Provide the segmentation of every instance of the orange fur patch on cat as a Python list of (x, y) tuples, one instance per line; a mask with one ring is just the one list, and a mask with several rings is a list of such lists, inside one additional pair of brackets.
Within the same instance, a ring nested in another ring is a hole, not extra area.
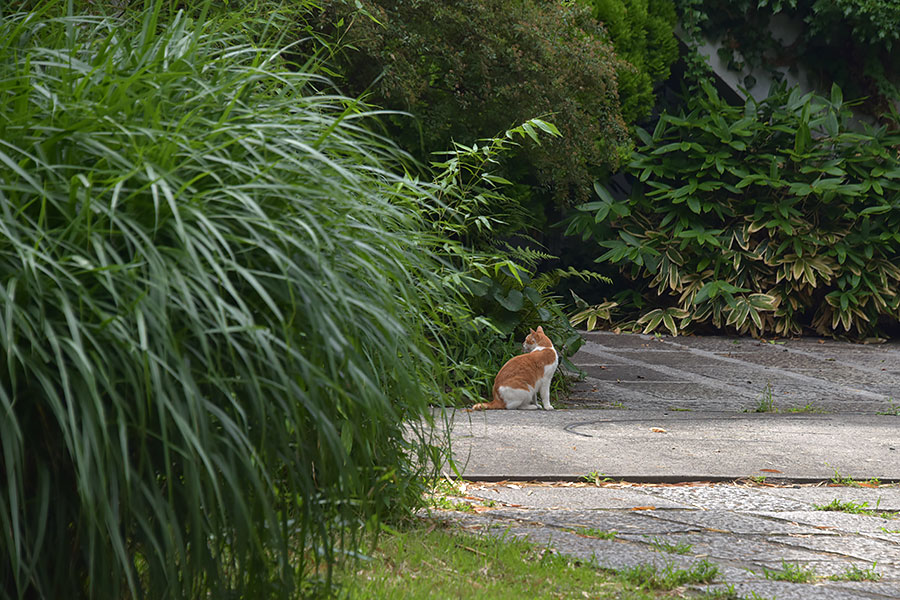
[(519, 409), (532, 410), (538, 408), (537, 399), (539, 393), (544, 410), (553, 410), (550, 401), (550, 383), (558, 365), (559, 359), (551, 341), (544, 333), (540, 325), (536, 330), (531, 330), (523, 344), (524, 354), (516, 356), (505, 363), (498, 373), (494, 381), (492, 402), (475, 404), (470, 410), (509, 409)]

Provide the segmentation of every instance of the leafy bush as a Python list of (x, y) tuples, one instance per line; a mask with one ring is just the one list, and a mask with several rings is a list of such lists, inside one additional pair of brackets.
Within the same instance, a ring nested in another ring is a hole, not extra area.
[[(723, 47), (719, 52), (733, 70), (746, 73), (744, 84), (751, 89), (756, 79), (749, 72), (753, 69), (768, 69), (776, 79), (783, 75), (774, 67), (804, 65), (825, 88), (835, 81), (851, 96), (865, 98), (862, 108), (878, 119), (897, 118), (891, 109), (892, 102), (900, 99), (900, 70), (896, 69), (900, 60), (900, 3), (892, 0), (738, 0), (724, 4), (707, 0), (675, 0), (680, 19), (686, 31), (698, 43), (700, 34), (722, 41)], [(785, 15), (802, 24), (798, 38), (788, 46), (771, 35), (770, 20), (774, 15)]]
[[(588, 271), (554, 269), (538, 274), (538, 266), (554, 257), (538, 249), (526, 233), (534, 226), (535, 217), (505, 193), (511, 183), (496, 174), (503, 157), (516, 148), (523, 138), (539, 142), (539, 136), (559, 136), (555, 126), (538, 119), (532, 119), (494, 138), (479, 140), (473, 147), (456, 144), (453, 151), (442, 153), (444, 159), (433, 164), (436, 173), (434, 181), (435, 209), (425, 215), (441, 244), (443, 258), (451, 268), (441, 273), (444, 286), (460, 292), (462, 310), (440, 321), (444, 329), (438, 337), (447, 341), (441, 351), (452, 364), (447, 383), (457, 396), (450, 399), (469, 403), (487, 398), (497, 369), (512, 355), (520, 352), (520, 344), (528, 329), (542, 325), (554, 342), (564, 365), (576, 370), (568, 359), (584, 342), (569, 323), (558, 298), (551, 291), (562, 279), (574, 277), (594, 281), (609, 281)], [(554, 379), (555, 388), (565, 385), (562, 377)]]
[(261, 597), (289, 595), (310, 566), (332, 561), (341, 534), (353, 535), (361, 523), (405, 508), (417, 497), (424, 444), (404, 441), (404, 431), (427, 410), (425, 384), (436, 381), (427, 326), (436, 308), (456, 300), (440, 295), (433, 241), (420, 214), (429, 196), (420, 184), (393, 176), (399, 153), (364, 127), (370, 119), (351, 98), (308, 94), (309, 86), (326, 87), (313, 73), (283, 70), (276, 54), (251, 48), (207, 22), (158, 22), (152, 9), (137, 23), (92, 17), (42, 18), (38, 13), (6, 15), (0, 19), (0, 418), (0, 597)]
[[(838, 37), (844, 39), (843, 35), (838, 36), (838, 31), (845, 30), (858, 44), (882, 44), (888, 50), (892, 49), (894, 43), (900, 40), (900, 6), (891, 0), (831, 0), (827, 2), (820, 0), (816, 0), (809, 6), (813, 14), (805, 19), (811, 29), (810, 35), (823, 37), (827, 42), (836, 42)], [(803, 4), (795, 2), (793, 8), (801, 8)]]
[(626, 127), (620, 115), (615, 73), (619, 65), (607, 36), (586, 7), (574, 4), (531, 0), (422, 2), (411, 0), (327, 0), (320, 21), (319, 32), (340, 41), (345, 51), (337, 62), (353, 94), (370, 93), (369, 100), (382, 107), (412, 113), (419, 120), (415, 122), (406, 117), (391, 118), (391, 133), (422, 160), (456, 142), (469, 145), (489, 132), (502, 131), (532, 118), (550, 114), (563, 135), (519, 154), (516, 180), (536, 181), (560, 202), (585, 197), (597, 168), (615, 167), (631, 147)]
[(647, 304), (637, 322), (647, 332), (664, 327), (674, 334), (700, 324), (758, 334), (796, 335), (810, 328), (822, 334), (862, 337), (877, 333), (881, 324), (896, 323), (900, 314), (900, 136), (888, 133), (884, 127), (851, 128), (851, 115), (837, 85), (828, 98), (781, 89), (761, 103), (749, 99), (743, 107), (730, 107), (705, 83), (704, 92), (689, 99), (687, 112), (677, 116), (663, 115), (652, 134), (641, 132), (643, 144), (626, 170), (635, 180), (629, 199), (617, 200), (599, 185), (600, 200), (580, 206), (567, 231), (571, 234), (581, 234), (607, 250), (596, 260), (618, 264)]
[(654, 85), (669, 79), (670, 67), (678, 58), (678, 48), (674, 33), (676, 16), (673, 0), (583, 0), (592, 10), (594, 17), (604, 24), (611, 38), (617, 55), (626, 62), (620, 63), (617, 73), (619, 94), (623, 118), (630, 124), (636, 123), (649, 115), (655, 103)]

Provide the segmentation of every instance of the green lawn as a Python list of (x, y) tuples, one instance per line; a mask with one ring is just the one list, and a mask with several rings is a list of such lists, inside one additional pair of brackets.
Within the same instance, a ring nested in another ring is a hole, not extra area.
[[(697, 597), (684, 589), (670, 589), (691, 580), (692, 571), (678, 571), (685, 576), (679, 578), (654, 576), (658, 570), (648, 567), (644, 578), (636, 578), (634, 573), (618, 574), (524, 541), (511, 538), (501, 539), (471, 534), (459, 527), (432, 520), (421, 520), (412, 523), (397, 531), (382, 535), (375, 550), (368, 552), (369, 559), (359, 563), (348, 563), (338, 568), (335, 577), (340, 586), (338, 597), (343, 599), (406, 598), (510, 599), (514, 600), (547, 598), (642, 599)], [(661, 569), (663, 574), (674, 569)]]

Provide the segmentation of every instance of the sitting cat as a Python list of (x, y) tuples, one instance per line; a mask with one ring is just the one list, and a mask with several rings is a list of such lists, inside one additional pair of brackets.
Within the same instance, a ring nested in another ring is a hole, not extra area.
[(488, 403), (480, 403), (473, 406), (471, 410), (506, 409), (537, 409), (537, 394), (540, 392), (544, 410), (553, 410), (550, 401), (550, 384), (559, 362), (558, 356), (550, 339), (545, 335), (541, 326), (531, 331), (523, 343), (524, 354), (516, 356), (505, 363), (496, 376), (493, 388), (493, 400)]

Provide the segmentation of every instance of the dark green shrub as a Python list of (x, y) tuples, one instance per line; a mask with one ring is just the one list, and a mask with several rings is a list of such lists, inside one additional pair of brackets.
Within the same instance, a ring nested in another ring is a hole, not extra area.
[(637, 322), (648, 333), (662, 326), (675, 333), (700, 324), (762, 335), (792, 336), (811, 329), (821, 334), (862, 337), (878, 333), (880, 324), (896, 323), (900, 314), (900, 137), (881, 127), (849, 128), (851, 116), (836, 85), (829, 99), (793, 90), (780, 90), (761, 103), (748, 100), (744, 107), (729, 106), (705, 83), (702, 93), (689, 98), (687, 113), (662, 116), (653, 134), (641, 133), (643, 144), (626, 170), (635, 180), (630, 198), (618, 202), (600, 187), (600, 200), (581, 206), (567, 231), (595, 241), (606, 250), (596, 260), (618, 264), (647, 304)]
[(442, 295), (434, 240), (420, 214), (431, 201), (421, 184), (392, 175), (400, 157), (394, 147), (364, 129), (371, 119), (352, 98), (309, 94), (310, 85), (327, 87), (314, 73), (286, 71), (275, 53), (255, 49), (208, 22), (156, 21), (158, 3), (136, 23), (95, 17), (44, 18), (32, 13), (0, 17), (0, 469), (0, 598), (262, 597), (295, 595), (297, 578), (333, 561), (343, 535), (353, 536), (366, 523), (409, 508), (418, 496), (424, 447), (414, 432), (440, 371), (430, 360), (434, 306), (453, 305), (455, 297)]
[(413, 113), (417, 121), (402, 116), (390, 119), (392, 135), (425, 162), (431, 152), (444, 150), (456, 142), (468, 145), (492, 132), (503, 131), (537, 116), (550, 115), (563, 136), (517, 154), (516, 179), (535, 181), (560, 202), (586, 197), (592, 177), (600, 168), (615, 167), (630, 148), (627, 129), (620, 115), (615, 73), (619, 65), (607, 36), (586, 7), (574, 4), (535, 0), (421, 2), (414, 0), (326, 0), (319, 28), (340, 42), (345, 49), (337, 63), (352, 94), (369, 93), (368, 100), (383, 107)]
[(677, 23), (673, 0), (583, 0), (592, 10), (593, 14), (605, 27), (609, 34), (618, 57), (626, 62), (621, 63), (617, 71), (618, 85), (622, 114), (627, 123), (634, 124), (649, 115), (655, 103), (654, 85), (669, 79), (670, 67), (678, 58), (678, 48), (673, 29)]

